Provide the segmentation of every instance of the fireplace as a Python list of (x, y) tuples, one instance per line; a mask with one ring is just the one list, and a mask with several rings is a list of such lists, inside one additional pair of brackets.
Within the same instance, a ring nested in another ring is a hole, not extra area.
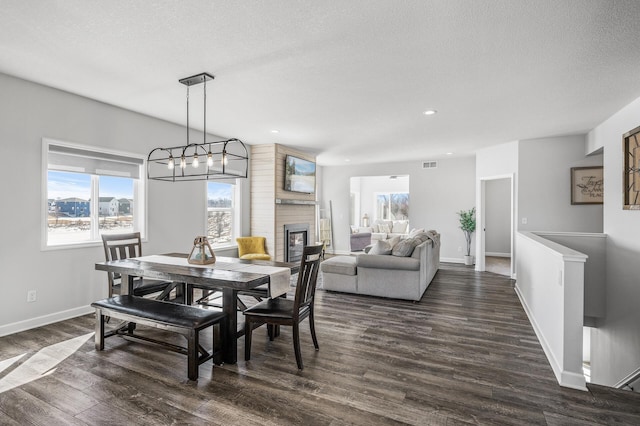
[(284, 260), (287, 262), (299, 262), (302, 256), (303, 247), (308, 244), (309, 226), (308, 224), (291, 224), (287, 225), (284, 225)]

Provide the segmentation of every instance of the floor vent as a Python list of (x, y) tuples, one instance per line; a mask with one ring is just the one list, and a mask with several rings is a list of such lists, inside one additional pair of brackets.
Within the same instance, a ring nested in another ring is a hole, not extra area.
[(430, 169), (437, 168), (437, 161), (423, 161), (422, 164), (422, 168), (425, 169)]

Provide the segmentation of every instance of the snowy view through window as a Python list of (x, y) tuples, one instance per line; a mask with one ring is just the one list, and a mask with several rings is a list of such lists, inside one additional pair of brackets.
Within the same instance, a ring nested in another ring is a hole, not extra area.
[(233, 237), (234, 197), (234, 185), (225, 183), (211, 182), (207, 182), (207, 235), (211, 244), (223, 244), (232, 242)]
[[(53, 245), (88, 242), (99, 238), (91, 234), (97, 222), (98, 233), (112, 233), (133, 232), (134, 192), (134, 179), (105, 176), (95, 176), (79, 173), (48, 171), (47, 178), (48, 203), (47, 222), (47, 245)], [(92, 211), (91, 193), (93, 184), (97, 186), (98, 200), (97, 211)]]

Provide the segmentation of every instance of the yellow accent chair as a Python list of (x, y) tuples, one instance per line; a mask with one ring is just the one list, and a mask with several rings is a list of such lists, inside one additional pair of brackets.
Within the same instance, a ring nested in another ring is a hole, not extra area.
[(238, 251), (240, 259), (263, 260), (271, 260), (271, 256), (267, 253), (266, 246), (266, 237), (249, 236), (251, 237), (240, 237), (236, 238), (238, 245)]

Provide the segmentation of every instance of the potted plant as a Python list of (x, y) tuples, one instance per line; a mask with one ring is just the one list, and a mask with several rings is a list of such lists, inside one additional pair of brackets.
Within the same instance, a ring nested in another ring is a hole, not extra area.
[(475, 207), (467, 211), (462, 210), (457, 213), (459, 217), (460, 228), (464, 233), (467, 245), (466, 248), (465, 265), (473, 265), (473, 256), (470, 255), (472, 235), (476, 228)]

